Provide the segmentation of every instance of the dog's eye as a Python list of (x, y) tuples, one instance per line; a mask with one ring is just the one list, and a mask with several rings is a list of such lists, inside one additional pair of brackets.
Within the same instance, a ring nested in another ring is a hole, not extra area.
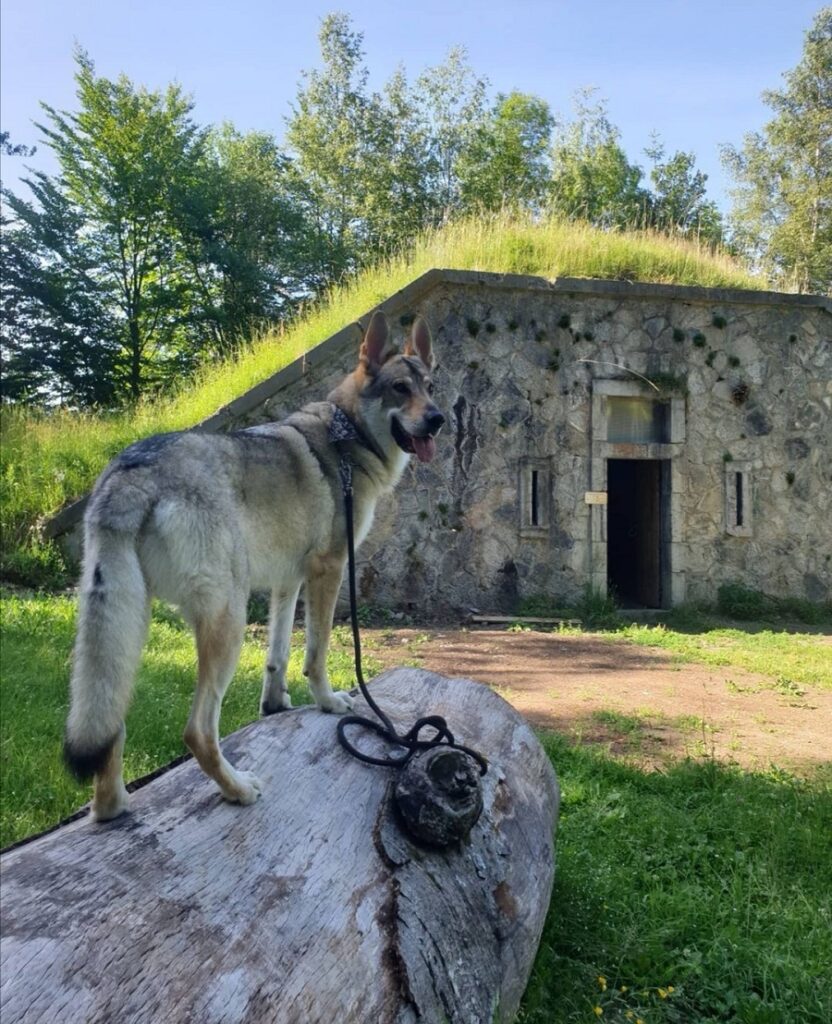
[(404, 395), (409, 395), (411, 392), (410, 386), (407, 382), (403, 381), (398, 381), (393, 384), (393, 390), (398, 393)]
[(434, 391), (434, 386), (430, 381), (426, 386), (427, 394), (432, 395)]

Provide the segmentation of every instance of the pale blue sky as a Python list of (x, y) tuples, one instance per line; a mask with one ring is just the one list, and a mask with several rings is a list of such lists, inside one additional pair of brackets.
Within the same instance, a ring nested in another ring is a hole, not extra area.
[[(740, 143), (744, 132), (759, 128), (770, 116), (759, 95), (782, 84), (782, 73), (800, 61), (804, 33), (823, 4), (801, 0), (523, 0), (498, 3), (488, 0), (424, 0), (420, 3), (359, 0), (341, 3), (285, 3), (280, 0), (199, 0), (2, 0), (0, 11), (0, 123), (16, 142), (31, 144), (38, 140), (31, 121), (40, 118), (39, 99), (61, 109), (75, 108), (72, 51), (76, 41), (89, 52), (101, 74), (114, 77), (121, 72), (153, 89), (176, 79), (195, 100), (194, 117), (202, 124), (231, 120), (240, 130), (262, 129), (281, 136), (302, 70), (316, 66), (319, 19), (331, 10), (346, 10), (363, 36), (372, 85), (378, 88), (401, 62), (412, 80), (427, 66), (439, 63), (453, 44), (466, 45), (473, 68), (488, 78), (493, 92), (515, 89), (543, 96), (556, 114), (569, 115), (571, 93), (585, 85), (599, 86), (631, 160), (646, 164), (643, 152), (653, 129), (662, 135), (668, 150), (691, 149), (708, 177), (712, 197), (725, 207), (727, 183), (719, 161), (719, 143)], [(13, 187), (21, 162), (5, 160), (3, 181)], [(47, 151), (42, 147), (31, 164), (52, 170)]]

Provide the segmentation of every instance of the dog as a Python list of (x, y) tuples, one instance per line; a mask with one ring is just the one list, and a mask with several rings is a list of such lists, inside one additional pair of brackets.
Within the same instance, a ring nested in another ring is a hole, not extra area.
[(386, 316), (376, 311), (362, 337), (357, 368), (330, 393), (326, 402), (311, 403), (282, 421), (222, 434), (187, 432), (158, 435), (133, 444), (113, 460), (95, 484), (85, 518), (84, 555), (64, 751), (66, 765), (79, 780), (95, 779), (91, 816), (100, 822), (120, 815), (129, 805), (122, 772), (126, 712), (149, 623), (152, 596), (177, 606), (195, 632), (198, 683), (183, 740), (226, 800), (248, 806), (259, 798), (263, 785), (253, 773), (233, 768), (220, 750), (218, 728), (222, 699), (236, 667), (245, 629), (247, 600), (252, 590), (270, 590), (269, 644), (260, 705), (263, 715), (291, 708), (286, 677), (295, 607), (301, 586), (305, 587), (306, 647), (304, 671), (319, 709), (340, 715), (353, 707), (351, 695), (332, 691), (325, 667), (334, 611), (348, 553), (338, 453), (328, 434), (333, 417), (347, 417), (354, 438), (345, 444), (353, 469), (355, 546), (369, 533), (377, 500), (396, 486), (413, 454), (423, 463), (432, 460), (444, 418), (432, 399), (433, 342), (426, 320), (417, 317), (401, 353), (392, 343)]

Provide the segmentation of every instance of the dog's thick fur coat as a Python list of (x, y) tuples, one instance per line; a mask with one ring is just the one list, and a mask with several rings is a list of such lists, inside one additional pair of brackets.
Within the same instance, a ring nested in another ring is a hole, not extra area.
[(269, 643), (262, 695), (262, 712), (267, 714), (291, 707), (286, 681), (291, 631), (300, 587), (305, 586), (306, 654), (304, 670), (319, 708), (340, 714), (351, 708), (351, 696), (331, 690), (325, 669), (334, 609), (346, 559), (346, 541), (338, 457), (327, 435), (334, 404), (355, 424), (360, 440), (351, 442), (356, 545), (368, 534), (378, 498), (397, 484), (411, 454), (429, 462), (443, 418), (430, 398), (433, 357), (428, 325), (418, 317), (401, 354), (391, 345), (386, 318), (375, 313), (364, 336), (357, 368), (323, 402), (308, 405), (282, 421), (222, 435), (193, 432), (157, 436), (134, 444), (112, 461), (95, 486), (85, 519), (85, 549), (65, 751), (68, 767), (80, 778), (95, 777), (92, 813), (99, 820), (114, 818), (128, 807), (122, 775), (124, 720), (148, 626), (151, 597), (156, 596), (177, 606), (195, 631), (198, 662), (197, 688), (184, 737), (199, 763), (229, 801), (251, 804), (260, 796), (261, 783), (252, 773), (233, 768), (220, 751), (218, 726), (222, 699), (236, 666), (243, 638), (248, 595), (255, 589), (271, 590)]

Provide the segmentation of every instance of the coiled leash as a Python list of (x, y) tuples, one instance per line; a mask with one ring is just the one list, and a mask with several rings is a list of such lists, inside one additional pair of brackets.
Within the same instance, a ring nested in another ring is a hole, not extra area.
[[(339, 471), (344, 501), (348, 556), (348, 575), (351, 621), (357, 682), (363, 697), (379, 721), (355, 713), (340, 717), (337, 726), (337, 736), (342, 747), (359, 761), (376, 766), (406, 769), (417, 755), (430, 750), (431, 755), (426, 755), (426, 771), (411, 772), (412, 778), (401, 777), (397, 787), (396, 802), (410, 831), (418, 837), (436, 845), (442, 845), (465, 836), (476, 821), (482, 808), (481, 786), (470, 762), (459, 756), (464, 755), (476, 762), (481, 777), (488, 771), (488, 762), (479, 752), (457, 743), (444, 718), (438, 715), (420, 717), (407, 732), (400, 735), (389, 718), (371, 696), (362, 673), (360, 633), (357, 610), (353, 508), (353, 466), (346, 446), (353, 441), (366, 444), (357, 427), (342, 409), (335, 405), (328, 435), (339, 454)], [(416, 778), (426, 774), (454, 803), (465, 805), (464, 821), (446, 837), (446, 828), (430, 820), (432, 814), (423, 807), (425, 780)], [(403, 753), (378, 756), (361, 751), (347, 736), (347, 730), (354, 726), (369, 730), (391, 745), (402, 749)], [(448, 749), (458, 752), (451, 761), (442, 756)], [(435, 734), (425, 739), (420, 735), (424, 729), (433, 729)], [(420, 808), (414, 811), (414, 796)]]

